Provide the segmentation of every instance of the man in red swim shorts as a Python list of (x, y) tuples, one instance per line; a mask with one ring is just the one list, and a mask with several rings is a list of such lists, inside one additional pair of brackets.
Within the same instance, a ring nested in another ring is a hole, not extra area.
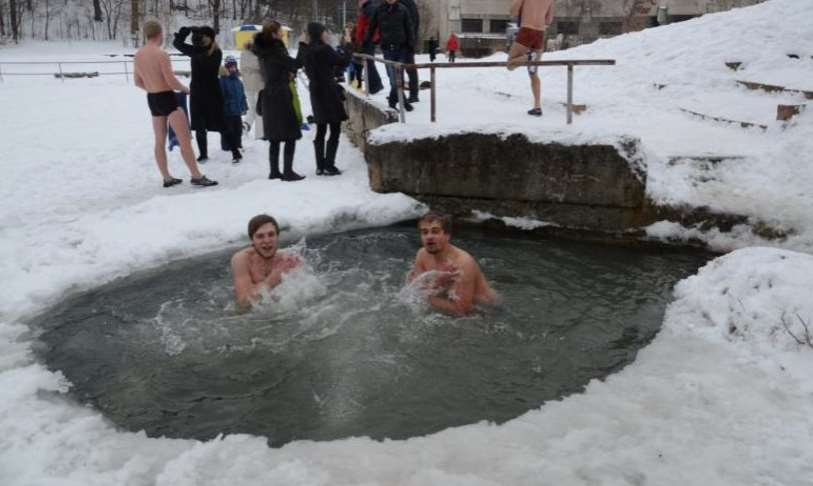
[[(544, 38), (546, 26), (552, 23), (554, 15), (555, 0), (513, 0), (511, 8), (511, 15), (519, 18), (520, 29), (509, 52), (508, 69), (513, 70), (517, 68), (520, 63), (540, 60), (544, 51)], [(541, 101), (541, 82), (538, 75), (538, 66), (528, 66), (528, 71), (531, 81), (531, 88), (534, 99), (534, 107), (527, 113), (532, 116), (542, 116)]]

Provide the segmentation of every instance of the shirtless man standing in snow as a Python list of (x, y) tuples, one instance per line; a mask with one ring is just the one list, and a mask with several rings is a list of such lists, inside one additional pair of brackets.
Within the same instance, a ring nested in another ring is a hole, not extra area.
[(199, 171), (191, 145), (189, 130), (186, 117), (178, 103), (173, 90), (189, 93), (189, 89), (181, 83), (174, 75), (168, 54), (162, 49), (163, 39), (162, 27), (158, 21), (151, 20), (144, 22), (143, 33), (147, 43), (135, 53), (134, 78), (136, 86), (147, 91), (147, 102), (152, 115), (152, 124), (155, 137), (154, 155), (163, 179), (163, 187), (171, 187), (183, 181), (171, 176), (168, 169), (167, 156), (164, 144), (166, 139), (168, 122), (177, 135), (182, 156), (192, 176), (191, 184), (205, 187), (217, 185), (216, 181), (210, 180)]
[(433, 308), (442, 312), (457, 316), (470, 315), (475, 305), (494, 303), (497, 299), (496, 293), (490, 288), (478, 264), (471, 255), (449, 243), (451, 235), (451, 220), (449, 216), (431, 211), (420, 219), (418, 225), (423, 248), (418, 251), (413, 269), (408, 276), (408, 281), (411, 283), (423, 274), (432, 271), (441, 272), (429, 285), (433, 292), (429, 299)]
[(272, 289), (280, 284), (283, 275), (298, 267), (301, 263), (300, 258), (295, 255), (278, 251), (279, 237), (280, 232), (278, 224), (274, 218), (265, 214), (261, 214), (252, 218), (248, 225), (248, 233), (251, 240), (251, 246), (237, 252), (231, 259), (231, 266), (234, 283), (235, 295), (238, 306), (241, 310), (248, 310), (263, 289)]

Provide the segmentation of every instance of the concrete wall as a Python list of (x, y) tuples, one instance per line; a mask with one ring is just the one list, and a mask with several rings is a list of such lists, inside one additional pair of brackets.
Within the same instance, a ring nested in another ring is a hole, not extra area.
[(398, 120), (398, 115), (394, 110), (382, 108), (366, 101), (364, 97), (365, 95), (354, 90), (346, 90), (346, 97), (345, 106), (349, 119), (344, 126), (344, 132), (350, 139), (352, 143), (364, 151), (367, 144), (367, 136), (370, 131), (389, 123), (396, 123)]
[[(570, 146), (553, 143), (541, 144), (531, 142), (523, 135), (513, 135), (506, 138), (484, 134), (460, 134), (437, 138), (379, 144), (366, 144), (365, 155), (368, 163), (371, 187), (378, 192), (403, 192), (444, 211), (460, 216), (470, 216), (470, 210), (486, 211), (498, 216), (527, 217), (555, 223), (561, 226), (604, 232), (620, 232), (639, 227), (651, 219), (646, 201), (644, 176), (636, 171), (614, 145), (590, 145)], [(638, 141), (626, 140), (618, 144), (633, 152), (638, 151)]]

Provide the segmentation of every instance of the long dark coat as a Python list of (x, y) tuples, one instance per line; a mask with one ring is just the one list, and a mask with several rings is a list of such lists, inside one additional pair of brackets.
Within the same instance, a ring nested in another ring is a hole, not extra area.
[(349, 64), (352, 53), (352, 46), (348, 45), (344, 50), (345, 55), (341, 56), (330, 46), (325, 44), (320, 41), (311, 45), (300, 44), (298, 57), (302, 62), (309, 80), (309, 91), (314, 120), (318, 124), (326, 124), (339, 123), (348, 119), (344, 106), (344, 97), (342, 89), (338, 84), (335, 77), (336, 67), (345, 67)]
[(208, 48), (190, 45), (185, 43), (185, 36), (176, 33), (172, 45), (183, 54), (191, 58), (190, 107), (191, 130), (223, 131), (225, 126), (224, 117), (224, 102), (219, 80), (219, 70), (222, 58), (222, 52), (218, 47), (210, 56)]
[(277, 39), (266, 40), (262, 34), (256, 34), (252, 50), (258, 58), (264, 75), (265, 83), (262, 96), (262, 112), (265, 140), (279, 142), (297, 140), (302, 136), (299, 123), (293, 105), (293, 96), (289, 88), (290, 76), (302, 67), (300, 62), (290, 56), (286, 47), (282, 41)]

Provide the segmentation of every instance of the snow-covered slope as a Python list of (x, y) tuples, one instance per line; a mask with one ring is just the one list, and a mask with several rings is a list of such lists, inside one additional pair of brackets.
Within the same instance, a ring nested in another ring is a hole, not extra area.
[[(511, 73), (501, 69), (438, 69), (438, 124), (429, 123), (429, 95), (424, 91), (415, 111), (407, 115), (408, 124), (383, 126), (372, 135), (379, 141), (409, 137), (431, 137), (455, 132), (524, 133), (532, 139), (602, 140), (608, 134), (640, 137), (648, 155), (648, 195), (659, 204), (705, 206), (715, 211), (744, 215), (778, 228), (796, 232), (785, 241), (765, 241), (751, 235), (749, 228), (738, 228), (735, 235), (689, 233), (678, 227), (659, 225), (651, 235), (659, 237), (697, 237), (705, 239), (714, 247), (723, 251), (756, 243), (808, 251), (813, 250), (813, 215), (807, 210), (813, 203), (807, 182), (813, 178), (813, 110), (808, 109), (788, 124), (776, 120), (777, 104), (813, 104), (801, 94), (751, 91), (736, 82), (740, 80), (775, 84), (813, 92), (813, 2), (800, 0), (775, 0), (763, 4), (595, 42), (577, 48), (545, 54), (544, 59), (616, 59), (617, 66), (575, 68), (575, 102), (589, 106), (586, 113), (576, 117), (572, 126), (565, 125), (566, 71), (564, 67), (542, 68), (544, 118), (538, 119), (525, 115), (532, 102), (527, 75), (523, 69)], [(714, 117), (767, 125), (767, 131), (701, 119), (682, 110), (689, 110)], [(685, 159), (710, 155), (741, 157), (712, 166)], [(737, 73), (726, 67), (725, 62), (743, 62)], [(506, 54), (497, 54), (488, 60), (505, 60)], [(381, 104), (385, 103), (386, 92), (375, 96)]]

